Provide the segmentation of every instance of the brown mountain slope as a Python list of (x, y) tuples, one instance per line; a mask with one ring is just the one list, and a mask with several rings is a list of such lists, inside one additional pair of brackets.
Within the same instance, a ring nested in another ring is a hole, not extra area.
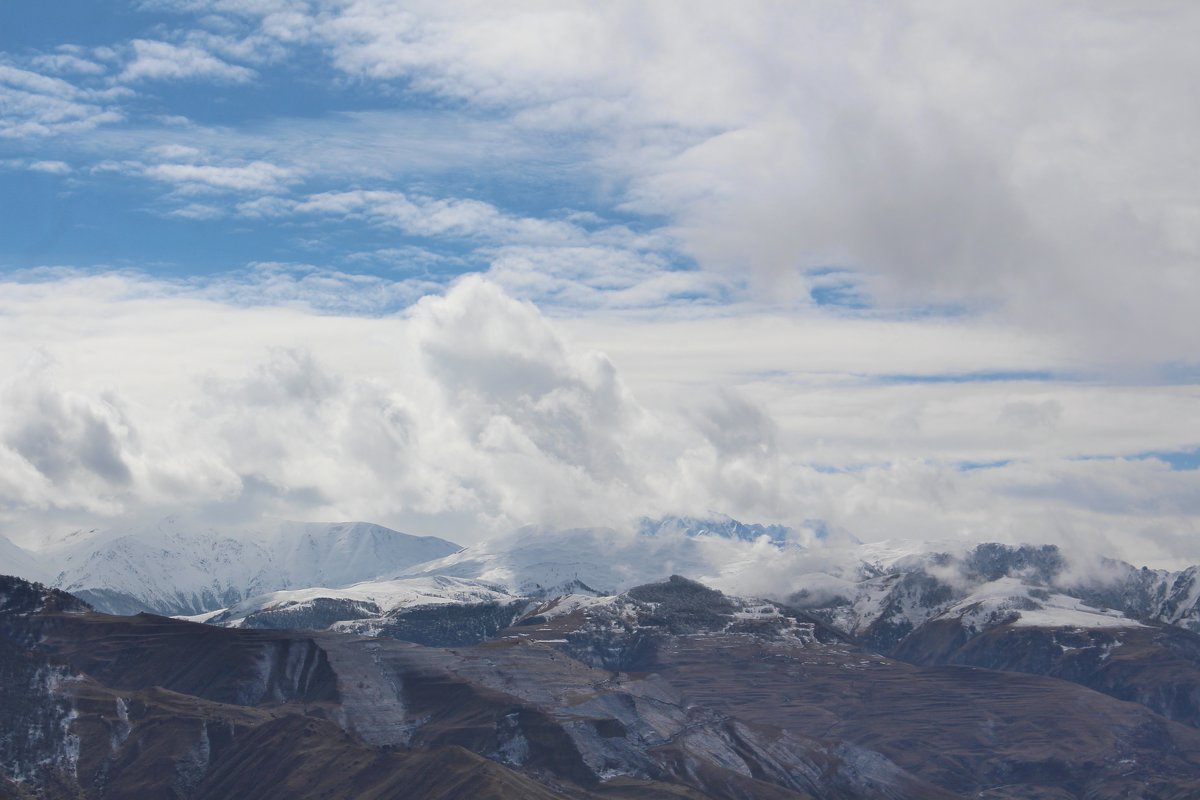
[[(766, 606), (749, 608), (688, 581), (674, 580), (560, 615), (548, 608), (483, 644), (448, 649), (322, 632), (219, 629), (150, 616), (110, 617), (62, 601), (43, 603), (25, 589), (19, 612), (0, 611), (0, 670), (12, 678), (0, 687), (0, 770), (25, 792), (36, 787), (47, 800), (161, 797), (418, 798), (709, 798), (713, 800), (948, 800), (953, 797), (1164, 800), (1200, 797), (1200, 732), (1137, 706), (1056, 678), (956, 666), (920, 666), (874, 655), (805, 620)], [(19, 733), (40, 730), (37, 742)]]

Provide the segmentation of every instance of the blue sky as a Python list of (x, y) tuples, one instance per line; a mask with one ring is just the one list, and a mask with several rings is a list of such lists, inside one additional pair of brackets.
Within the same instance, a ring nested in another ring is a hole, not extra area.
[[(622, 185), (591, 158), (592, 132), (577, 128), (549, 130), (516, 122), (512, 104), (475, 104), (420, 86), (406, 74), (377, 80), (339, 70), (318, 42), (281, 42), (256, 31), (256, 15), (188, 13), (195, 3), (83, 4), (76, 11), (12, 5), (3, 11), (5, 88), (12, 119), (3, 144), (2, 239), (0, 262), (9, 273), (47, 266), (135, 270), (173, 279), (200, 279), (266, 262), (307, 270), (347, 271), (395, 280), (416, 277), (446, 284), (456, 275), (486, 269), (498, 248), (519, 246), (580, 247), (602, 237), (637, 257), (650, 251), (656, 268), (695, 268), (687, 254), (659, 243), (644, 248), (629, 239), (658, 232), (663, 215), (623, 210)], [(353, 193), (369, 193), (371, 198), (326, 212), (294, 209), (315, 198)], [(399, 218), (386, 207), (404, 201)], [(429, 219), (463, 213), (470, 219)]]
[(1192, 557), (1200, 418), (1195, 310), (1200, 297), (1199, 111), (1192, 100), (1198, 11), (1183, 3), (1151, 10), (1006, 3), (939, 6), (919, 2), (832, 8), (820, 3), (654, 4), (424, 3), (371, 0), (138, 0), (4, 5), (0, 13), (0, 353), (6, 372), (0, 434), (0, 526), (48, 535), (64, 527), (193, 505), (299, 517), (362, 517), (466, 540), (518, 524), (619, 523), (614, 514), (725, 512), (763, 523), (825, 518), (867, 540), (903, 535), (1091, 542), (1163, 559)]

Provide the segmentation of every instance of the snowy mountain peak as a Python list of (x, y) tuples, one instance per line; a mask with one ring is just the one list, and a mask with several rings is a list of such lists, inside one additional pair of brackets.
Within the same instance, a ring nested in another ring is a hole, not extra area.
[(5, 537), (0, 536), (0, 575), (8, 575), (34, 581), (45, 581), (46, 577), (45, 571), (37, 559), (36, 555), (20, 547)]
[(778, 545), (787, 544), (797, 537), (795, 532), (787, 526), (777, 525), (747, 524), (723, 515), (717, 515), (712, 517), (702, 518), (667, 516), (657, 519), (643, 518), (638, 521), (637, 526), (638, 534), (651, 536), (666, 532), (679, 532), (691, 536), (710, 535), (750, 542), (756, 541), (765, 535), (771, 543)]
[(321, 523), (274, 521), (222, 529), (172, 515), (149, 524), (113, 529), (77, 539), (64, 549), (47, 554), (56, 568), (54, 584), (87, 600), (99, 609), (121, 614), (144, 610), (168, 614), (194, 614), (227, 607), (251, 596), (291, 588), (344, 586), (457, 552), (461, 546), (439, 538), (411, 536), (375, 524), (359, 522)]

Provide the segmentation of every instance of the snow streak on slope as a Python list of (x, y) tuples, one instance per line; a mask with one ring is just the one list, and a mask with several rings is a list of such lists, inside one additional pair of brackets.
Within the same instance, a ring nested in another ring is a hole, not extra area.
[(510, 602), (520, 599), (504, 591), (479, 582), (445, 576), (430, 576), (398, 580), (368, 581), (341, 588), (326, 588), (318, 587), (272, 592), (250, 598), (230, 608), (218, 618), (213, 619), (224, 625), (236, 627), (241, 620), (258, 612), (287, 610), (299, 613), (314, 606), (316, 601), (325, 599), (346, 601), (370, 608), (373, 616), (385, 616), (406, 608), (459, 604)]
[(982, 585), (934, 619), (958, 619), (963, 626), (975, 633), (1000, 623), (1024, 627), (1084, 628), (1143, 627), (1140, 623), (1114, 610), (1102, 610), (1087, 605), (1078, 599), (1064, 594), (1026, 585), (1016, 578), (1006, 577)]

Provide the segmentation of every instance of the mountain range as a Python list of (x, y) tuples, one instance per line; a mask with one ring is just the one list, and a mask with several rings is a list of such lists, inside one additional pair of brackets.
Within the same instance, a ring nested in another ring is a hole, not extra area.
[[(632, 530), (525, 528), (470, 548), (367, 524), (272, 523), (235, 534), (169, 517), (151, 525), (77, 534), (37, 555), (0, 539), (0, 573), (24, 571), (58, 588), (9, 577), (0, 589), (4, 707), (0, 714), (0, 797), (386, 797), (406, 786), (413, 797), (1008, 798), (1188, 798), (1200, 796), (1200, 570), (1162, 571), (1070, 554), (1049, 545), (861, 543), (808, 522), (800, 529), (745, 524), (725, 518), (644, 520)], [(276, 762), (294, 765), (286, 774), (265, 767)]]

